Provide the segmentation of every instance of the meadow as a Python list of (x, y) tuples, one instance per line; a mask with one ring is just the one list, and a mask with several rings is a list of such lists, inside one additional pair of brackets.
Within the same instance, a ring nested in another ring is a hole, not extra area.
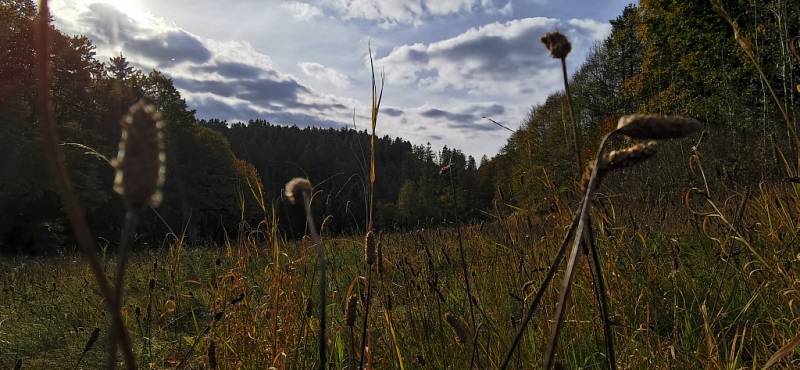
[[(774, 189), (759, 189), (746, 199), (718, 205), (707, 199), (708, 216), (695, 222), (702, 233), (672, 233), (660, 230), (635, 230), (614, 216), (597, 212), (597, 243), (607, 281), (609, 305), (620, 368), (759, 368), (798, 331), (796, 300), (800, 257), (789, 248), (796, 236), (797, 196)], [(122, 312), (135, 352), (143, 367), (230, 368), (317, 368), (318, 314), (306, 305), (315, 295), (315, 254), (312, 240), (288, 241), (271, 232), (267, 222), (261, 228), (232, 238), (223, 248), (182, 245), (179, 239), (158, 250), (137, 252), (131, 259), (126, 282), (127, 297)], [(569, 225), (569, 218), (555, 214), (542, 219), (520, 216), (463, 228), (463, 236), (475, 303), (475, 328), (471, 324), (458, 254), (458, 236), (452, 227), (381, 236), (383, 272), (376, 273), (368, 322), (366, 366), (373, 368), (469, 368), (497, 368), (527, 306)], [(2, 260), (2, 302), (0, 306), (2, 367), (11, 368), (19, 357), (27, 368), (101, 367), (107, 355), (108, 318), (90, 272), (77, 255)], [(323, 233), (329, 272), (329, 366), (348, 369), (356, 360), (365, 305), (367, 268), (362, 238), (327, 236)], [(565, 320), (558, 357), (562, 368), (596, 368), (605, 366), (602, 331), (587, 265), (581, 265)], [(541, 361), (558, 289), (550, 289), (511, 363), (522, 369)], [(348, 326), (344, 310), (350, 295), (358, 297), (354, 325)], [(464, 322), (467, 336), (461, 339), (444, 317), (449, 314)], [(779, 367), (798, 366), (798, 354), (792, 351)], [(95, 347), (86, 344), (95, 328), (101, 329)], [(758, 251), (768, 265), (753, 260), (748, 248)], [(104, 269), (114, 271), (113, 257), (103, 258)]]
[[(632, 114), (646, 109), (621, 109), (590, 127), (579, 125), (575, 106), (587, 105), (580, 73), (573, 101), (566, 61), (572, 45), (558, 32), (545, 34), (540, 41), (563, 68), (564, 92), (532, 110), (530, 121), (512, 135), (506, 148), (491, 163), (489, 203), (465, 217), (463, 172), (481, 173), (474, 163), (453, 163), (457, 149), (420, 161), (419, 188), (403, 185), (395, 204), (381, 201), (381, 184), (395, 180), (381, 172), (381, 146), (392, 142), (378, 139), (383, 83), (372, 64), (371, 118), (360, 176), (365, 214), (358, 220), (344, 200), (345, 217), (339, 217), (328, 189), (305, 178), (279, 179), (287, 187), (270, 200), (254, 166), (233, 156), (228, 123), (196, 121), (170, 80), (157, 73), (135, 74), (121, 55), (110, 62), (119, 75), (98, 78), (93, 88), (124, 91), (119, 102), (137, 101), (122, 115), (115, 159), (88, 145), (73, 143), (96, 161), (72, 173), (50, 92), (51, 65), (48, 36), (64, 41), (51, 27), (46, 1), (41, 2), (38, 18), (26, 13), (12, 19), (36, 30), (31, 64), (38, 94), (31, 105), (41, 140), (30, 140), (48, 166), (53, 185), (41, 192), (62, 214), (40, 223), (69, 235), (66, 245), (44, 254), (3, 254), (0, 267), (0, 368), (27, 369), (72, 368), (310, 369), (462, 369), (527, 368), (721, 369), (800, 368), (800, 317), (795, 310), (800, 287), (798, 157), (784, 155), (799, 146), (790, 96), (778, 96), (747, 38), (719, 1), (712, 1), (717, 26), (729, 27), (738, 46), (762, 85), (765, 122), (768, 103), (774, 120), (787, 128), (788, 145), (776, 144), (775, 135), (754, 137), (725, 136), (723, 129), (680, 115)], [(213, 177), (237, 183), (236, 189), (219, 187), (195, 199), (213, 204), (194, 221), (177, 209), (186, 196)], [(389, 226), (388, 215), (426, 210), (424, 199), (436, 199), (436, 217), (419, 217), (431, 222)], [(206, 147), (216, 150), (229, 172), (215, 174), (211, 164), (172, 155), (204, 151)], [(628, 6), (609, 40), (622, 39), (637, 27), (638, 9)], [(738, 154), (738, 161), (758, 163), (731, 175), (719, 161)], [(305, 216), (300, 230), (287, 230), (287, 208)], [(763, 143), (760, 149), (729, 154), (730, 142)], [(115, 209), (86, 207), (114, 190)], [(134, 100), (135, 95), (152, 89), (149, 84), (162, 87), (166, 94)], [(154, 222), (169, 229), (159, 241), (150, 240)], [(96, 235), (101, 225), (119, 234), (119, 241)], [(77, 179), (90, 179), (100, 190), (74, 185)], [(210, 236), (225, 215), (222, 237)], [(113, 221), (99, 220), (90, 211), (99, 209)], [(644, 10), (657, 14), (659, 7), (645, 1)], [(746, 176), (768, 165), (756, 181)], [(611, 42), (595, 55), (615, 51)], [(423, 182), (434, 196), (423, 198)]]

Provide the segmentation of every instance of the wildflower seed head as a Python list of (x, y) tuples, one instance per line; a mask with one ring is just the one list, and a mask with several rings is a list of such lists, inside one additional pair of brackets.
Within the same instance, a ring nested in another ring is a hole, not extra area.
[(286, 184), (285, 189), (285, 194), (289, 201), (293, 204), (303, 201), (304, 194), (307, 196), (311, 194), (312, 188), (310, 181), (304, 178), (299, 178), (299, 177), (291, 180)]
[(371, 230), (366, 233), (365, 239), (365, 255), (366, 263), (371, 266), (375, 262), (377, 253), (376, 248), (375, 233)]
[(122, 131), (117, 157), (112, 163), (116, 171), (113, 190), (122, 195), (128, 209), (139, 209), (145, 206), (157, 207), (161, 201), (161, 194), (160, 190), (163, 185), (165, 177), (165, 159), (162, 130), (163, 124), (161, 114), (151, 105), (141, 100), (129, 108), (128, 112), (121, 121)]
[(553, 58), (562, 59), (567, 57), (571, 50), (571, 44), (565, 36), (559, 32), (551, 32), (546, 34), (541, 39), (541, 41), (545, 46), (548, 50), (550, 54)]
[(464, 344), (468, 343), (469, 336), (469, 332), (466, 324), (463, 319), (449, 312), (445, 314), (445, 320), (451, 327), (455, 333), (455, 337), (459, 343)]
[(702, 123), (694, 119), (677, 116), (665, 116), (649, 114), (633, 114), (620, 118), (617, 127), (617, 132), (625, 135), (631, 138), (641, 140), (660, 140), (680, 138), (684, 137), (699, 131), (702, 129)]
[(637, 144), (624, 149), (616, 150), (612, 151), (606, 155), (606, 167), (608, 171), (612, 171), (627, 168), (647, 160), (653, 156), (656, 152), (656, 141), (650, 141)]
[(346, 304), (345, 311), (345, 319), (347, 326), (352, 328), (355, 324), (358, 299), (356, 295), (351, 295), (348, 299)]

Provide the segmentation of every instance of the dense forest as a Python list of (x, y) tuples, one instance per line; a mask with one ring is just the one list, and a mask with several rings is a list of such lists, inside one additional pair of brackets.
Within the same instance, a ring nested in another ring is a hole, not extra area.
[[(144, 216), (141, 240), (157, 245), (166, 233), (184, 230), (195, 240), (218, 240), (254, 225), (273, 211), (285, 232), (302, 233), (302, 216), (281, 201), (281, 187), (291, 176), (306, 176), (318, 184), (314, 211), (329, 219), (328, 232), (357, 232), (365, 227), (369, 136), (365, 130), (301, 128), (302, 122), (267, 122), (255, 118), (247, 123), (198, 119), (166, 74), (136, 70), (121, 54), (106, 61), (97, 57), (90, 39), (52, 30), (52, 99), (73, 176), (95, 233), (111, 241), (117, 235), (124, 208), (111, 188), (114, 173), (107, 160), (115, 155), (120, 132), (118, 121), (129, 105), (142, 98), (152, 101), (165, 116), (168, 171), (163, 206)], [(645, 112), (691, 116), (707, 122), (707, 131), (699, 141), (674, 143), (661, 151), (662, 161), (633, 170), (645, 183), (627, 199), (672, 202), (692, 180), (684, 162), (691, 149), (714, 159), (708, 172), (712, 185), (739, 188), (794, 175), (797, 143), (791, 138), (798, 104), (795, 76), (798, 71), (798, 8), (781, 1), (758, 3), (734, 0), (725, 4), (749, 50), (739, 46), (732, 25), (705, 1), (678, 2), (648, 0), (628, 7), (612, 24), (611, 36), (595, 47), (587, 61), (570, 77), (584, 158), (590, 158), (597, 141), (624, 113)], [(438, 149), (384, 136), (378, 140), (377, 167), (382, 179), (376, 189), (376, 224), (385, 230), (418, 228), (455, 221), (474, 221), (500, 214), (519, 212), (547, 213), (555, 208), (551, 190), (574, 200), (577, 177), (565, 111), (565, 95), (558, 92), (536, 106), (497, 156), (477, 162), (456, 149)], [(34, 54), (32, 25), (36, 18), (36, 8), (31, 0), (0, 2), (4, 30), (0, 39), (0, 115), (0, 153), (4, 159), (0, 174), (0, 250), (28, 251), (54, 244), (69, 245), (69, 229), (47, 175), (32, 106), (36, 94), (32, 64)], [(626, 190), (612, 183), (609, 192)], [(446, 166), (452, 170), (442, 177), (440, 169)]]
[[(167, 171), (163, 205), (146, 215), (141, 226), (140, 240), (157, 246), (167, 233), (185, 230), (192, 240), (221, 241), (226, 233), (232, 235), (256, 225), (274, 210), (283, 229), (290, 233), (303, 232), (303, 218), (281, 202), (283, 184), (294, 176), (306, 176), (320, 185), (315, 189), (322, 202), (315, 202), (315, 210), (331, 218), (327, 226), (330, 232), (352, 232), (365, 228), (367, 172), (370, 138), (366, 131), (307, 128), (273, 124), (260, 120), (233, 124), (217, 120), (199, 120), (167, 76), (157, 71), (144, 72), (134, 69), (122, 54), (102, 62), (96, 55), (91, 40), (82, 36), (68, 36), (52, 28), (53, 104), (73, 177), (93, 230), (102, 238), (113, 240), (125, 211), (121, 201), (112, 190), (114, 172), (108, 161), (115, 156), (120, 135), (120, 118), (133, 103), (143, 98), (153, 103), (165, 116)], [(0, 176), (0, 251), (44, 251), (54, 245), (69, 245), (69, 226), (49, 177), (34, 116), (35, 76), (33, 72), (35, 7), (32, 0), (0, 2), (0, 18), (3, 22), (0, 62), (0, 153), (4, 159)], [(444, 206), (457, 204), (460, 221), (477, 219), (493, 194), (491, 184), (480, 180), (477, 161), (456, 149), (433, 150), (430, 146), (414, 145), (406, 141), (384, 137), (378, 141), (377, 169), (386, 180), (379, 183), (376, 192), (376, 223), (387, 230), (440, 224), (455, 217)], [(439, 174), (442, 166), (451, 166), (447, 177)]]

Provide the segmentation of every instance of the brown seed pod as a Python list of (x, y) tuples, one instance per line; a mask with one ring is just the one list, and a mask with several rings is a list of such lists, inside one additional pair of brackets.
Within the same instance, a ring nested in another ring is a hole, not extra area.
[(153, 105), (141, 100), (129, 108), (128, 112), (121, 121), (122, 131), (117, 157), (113, 160), (112, 164), (116, 171), (114, 183), (114, 190), (122, 196), (128, 208), (137, 209), (147, 206), (157, 207), (161, 201), (161, 195), (160, 190), (163, 185), (165, 177), (165, 159), (162, 130), (163, 124), (160, 114)]
[(545, 45), (552, 57), (555, 58), (562, 59), (567, 57), (571, 50), (571, 44), (565, 36), (559, 32), (551, 32), (546, 34), (541, 38), (541, 42)]
[(348, 299), (346, 303), (345, 310), (345, 319), (347, 326), (352, 328), (355, 324), (356, 319), (357, 307), (358, 300), (356, 295), (351, 295)]
[(632, 138), (642, 140), (659, 140), (681, 138), (697, 132), (701, 130), (703, 125), (699, 121), (689, 118), (677, 116), (665, 116), (649, 114), (634, 114), (632, 115), (624, 116), (619, 119), (617, 127), (617, 132)]
[(448, 312), (445, 315), (445, 319), (450, 326), (453, 330), (456, 336), (457, 341), (462, 344), (467, 344), (469, 337), (469, 331), (467, 325), (464, 320), (457, 316)]
[(298, 178), (294, 178), (287, 183), (285, 187), (285, 194), (288, 199), (290, 203), (295, 204), (303, 200), (304, 194), (307, 196), (311, 194), (312, 188), (310, 181), (304, 178)]
[(656, 153), (657, 141), (650, 141), (637, 144), (624, 149), (616, 150), (612, 151), (606, 155), (606, 167), (608, 171), (612, 171), (622, 169), (633, 166), (650, 158)]
[(371, 266), (375, 262), (376, 258), (376, 248), (375, 233), (371, 230), (366, 233), (365, 239), (365, 255), (366, 263)]

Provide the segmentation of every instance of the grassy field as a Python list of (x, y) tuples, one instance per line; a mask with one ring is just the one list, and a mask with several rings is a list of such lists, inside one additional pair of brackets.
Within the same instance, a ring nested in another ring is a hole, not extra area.
[[(758, 368), (800, 331), (796, 310), (800, 265), (797, 241), (797, 197), (792, 193), (761, 189), (744, 202), (729, 201), (727, 208), (709, 199), (696, 207), (711, 211), (704, 217), (687, 217), (685, 227), (699, 232), (673, 234), (650, 227), (633, 228), (603, 211), (595, 213), (598, 246), (608, 289), (618, 363), (623, 368)], [(311, 368), (317, 365), (318, 314), (306, 315), (307, 298), (316, 296), (315, 254), (311, 240), (285, 241), (268, 230), (254, 230), (221, 247), (185, 246), (177, 242), (160, 250), (136, 253), (130, 260), (123, 314), (136, 354), (143, 366), (202, 368)], [(365, 362), (373, 368), (468, 368), (496, 368), (502, 359), (533, 292), (537, 289), (570, 221), (555, 214), (543, 218), (521, 215), (463, 228), (464, 242), (472, 290), (476, 298), (474, 323), (469, 314), (455, 228), (382, 235), (384, 273), (374, 271)], [(100, 338), (79, 363), (81, 368), (98, 368), (107, 361), (108, 318), (90, 271), (78, 256), (40, 258), (4, 258), (0, 263), (0, 368), (11, 368), (21, 358), (25, 368), (73, 368), (77, 365), (94, 328), (100, 328)], [(362, 238), (329, 238), (322, 234), (329, 258), (328, 361), (335, 368), (357, 367), (365, 303), (367, 270)], [(587, 262), (583, 260), (574, 286), (558, 352), (559, 360), (565, 368), (595, 368), (604, 366), (603, 336)], [(554, 284), (531, 322), (511, 365), (516, 368), (534, 367), (541, 363), (559, 284)], [(357, 318), (351, 328), (344, 319), (345, 305), (350, 295), (357, 296)], [(448, 313), (466, 325), (466, 343), (462, 343), (446, 320)], [(800, 365), (800, 352), (793, 350), (778, 365), (787, 368)], [(104, 264), (109, 274), (114, 273), (113, 261)]]

